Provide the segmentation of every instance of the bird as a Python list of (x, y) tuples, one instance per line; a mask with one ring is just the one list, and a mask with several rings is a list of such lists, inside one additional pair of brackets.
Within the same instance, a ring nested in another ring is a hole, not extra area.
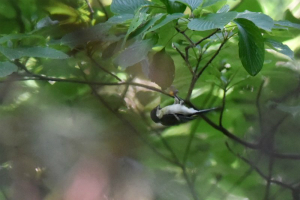
[(217, 109), (219, 108), (214, 108), (199, 110), (193, 109), (195, 108), (190, 108), (184, 105), (184, 101), (179, 98), (180, 97), (174, 96), (174, 104), (166, 106), (162, 108), (159, 105), (152, 110), (150, 114), (152, 120), (156, 123), (160, 123), (165, 126), (172, 126), (181, 124), (192, 120), (196, 118), (200, 115)]

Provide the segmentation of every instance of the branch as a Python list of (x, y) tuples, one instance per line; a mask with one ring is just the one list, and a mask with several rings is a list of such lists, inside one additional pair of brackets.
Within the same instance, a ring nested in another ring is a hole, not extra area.
[(213, 60), (214, 60), (219, 53), (222, 48), (227, 41), (229, 39), (225, 38), (223, 42), (221, 44), (218, 49), (215, 53), (211, 58), (204, 66), (196, 76), (194, 76), (191, 82), (188, 93), (186, 97), (186, 100), (189, 101), (193, 90), (195, 85), (197, 81), (200, 77), (202, 74)]
[(88, 54), (88, 56), (92, 62), (102, 70), (113, 77), (119, 81), (122, 81), (119, 77), (106, 69), (99, 64), (92, 56)]
[[(263, 179), (268, 180), (268, 178), (255, 164), (238, 154), (234, 152), (233, 151), (230, 147), (226, 141), (226, 145), (228, 149), (231, 153), (235, 155), (246, 163), (252, 167), (250, 168), (253, 168)], [(285, 188), (291, 189), (293, 191), (295, 190), (291, 185), (284, 183), (280, 181), (274, 180), (271, 179), (270, 182), (278, 185)]]
[(94, 10), (93, 10), (89, 1), (90, 0), (85, 0), (87, 5), (88, 5), (88, 7), (90, 12), (90, 16), (88, 17), (90, 17), (90, 21), (94, 20), (93, 19)]
[[(125, 125), (132, 130), (132, 131), (137, 137), (141, 139), (141, 141), (148, 145), (149, 148), (153, 150), (154, 154), (155, 153), (162, 158), (167, 161), (174, 164), (175, 163), (176, 165), (176, 162), (175, 162), (164, 155), (155, 148), (148, 140), (144, 138), (136, 128), (120, 114), (110, 107), (110, 105), (98, 94), (96, 90), (93, 86), (92, 84), (89, 84), (90, 87), (93, 92), (101, 103), (112, 113)], [(86, 82), (90, 82), (87, 79), (87, 78), (83, 72), (82, 72), (84, 77), (86, 80)]]
[(222, 105), (219, 119), (219, 126), (222, 127), (224, 126), (222, 124), (224, 111), (225, 109), (226, 95), (226, 91), (227, 91), (225, 87), (223, 91)]

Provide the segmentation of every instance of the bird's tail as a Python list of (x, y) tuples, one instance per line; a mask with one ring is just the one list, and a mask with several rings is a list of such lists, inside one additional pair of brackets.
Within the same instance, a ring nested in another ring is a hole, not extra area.
[(219, 110), (222, 108), (219, 107), (215, 107), (217, 108), (213, 108), (207, 109), (199, 110), (194, 114), (202, 114), (207, 113), (213, 111)]

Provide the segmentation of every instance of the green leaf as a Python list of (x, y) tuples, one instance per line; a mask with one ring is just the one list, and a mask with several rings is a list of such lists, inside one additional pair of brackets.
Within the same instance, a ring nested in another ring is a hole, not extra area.
[(137, 12), (132, 20), (127, 32), (123, 41), (123, 45), (122, 46), (124, 45), (126, 41), (130, 34), (134, 31), (147, 19), (147, 15), (145, 11), (140, 11), (142, 12)]
[(230, 12), (226, 13), (222, 13), (210, 14), (204, 17), (196, 19), (191, 20), (188, 24), (188, 28), (192, 30), (201, 31), (209, 30), (219, 28), (223, 29), (222, 28), (231, 21), (237, 16), (237, 12)]
[(120, 53), (115, 60), (115, 63), (122, 67), (124, 69), (137, 63), (143, 60), (151, 49), (153, 45), (153, 40), (149, 39), (148, 40), (144, 40), (138, 41), (133, 44)]
[(183, 14), (181, 13), (173, 13), (175, 14), (167, 15), (165, 19), (162, 20), (162, 21), (155, 25), (145, 33), (145, 34), (149, 32), (154, 31), (169, 23), (170, 22), (183, 16)]
[(202, 6), (203, 8), (208, 7), (217, 3), (221, 1), (224, 1), (222, 0), (205, 0)]
[(98, 40), (114, 42), (118, 40), (120, 38), (109, 33), (110, 28), (114, 25), (117, 24), (122, 23), (132, 18), (134, 15), (129, 14), (125, 14), (125, 15), (114, 16), (104, 23), (100, 23), (92, 27), (85, 29), (72, 32), (62, 37), (60, 40), (51, 42), (54, 44), (58, 43), (69, 46), (69, 47), (74, 48), (79, 45), (85, 45), (89, 42), (94, 41), (100, 41)]
[(175, 74), (175, 67), (173, 59), (166, 53), (164, 49), (163, 50), (155, 54), (149, 67), (149, 76), (150, 80), (154, 82), (160, 86), (163, 90), (169, 87), (170, 87), (173, 82)]
[(1, 46), (0, 47), (0, 52), (8, 58), (11, 59), (17, 59), (23, 57), (38, 57), (56, 59), (65, 59), (69, 57), (68, 55), (58, 50), (47, 47), (32, 47), (24, 48), (20, 47), (16, 48), (9, 48)]
[(278, 25), (289, 28), (293, 28), (300, 29), (300, 24), (293, 23), (289, 21), (283, 20), (281, 21), (277, 21), (273, 22), (277, 25)]
[(259, 29), (255, 25), (254, 23), (248, 20), (244, 19), (236, 19), (235, 22), (237, 24), (239, 31), (238, 36), (239, 34), (239, 56), (243, 65), (243, 66), (250, 75), (255, 76), (262, 68), (264, 61), (264, 40)]
[(289, 57), (292, 59), (294, 59), (294, 52), (286, 45), (285, 45), (282, 43), (275, 40), (269, 39), (265, 39), (266, 44), (272, 48), (272, 49)]
[(160, 19), (166, 15), (164, 14), (160, 13), (156, 15), (153, 17), (153, 18), (146, 22), (144, 26), (138, 29), (137, 32), (140, 34), (144, 33), (145, 35), (145, 31), (146, 31), (151, 27)]
[(16, 71), (17, 71), (18, 67), (14, 64), (9, 62), (0, 62), (0, 77), (4, 77), (9, 75)]
[(239, 2), (237, 6), (236, 6), (234, 10), (240, 12), (244, 12), (242, 11), (248, 10), (254, 12), (263, 12), (263, 10), (259, 1), (260, 0), (251, 0), (251, 2), (249, 1), (243, 1)]
[(225, 5), (216, 12), (218, 13), (226, 13), (230, 10), (230, 6), (227, 4)]
[(148, 1), (144, 0), (113, 0), (111, 5), (110, 8), (113, 13), (118, 14), (134, 14), (138, 8), (142, 6), (143, 5), (148, 5), (149, 3)]
[(42, 41), (46, 40), (45, 39), (45, 38), (39, 35), (29, 34), (11, 34), (7, 35), (3, 35), (0, 39), (0, 44), (2, 44), (8, 41), (15, 40), (20, 40), (26, 38), (38, 39)]
[(187, 6), (181, 3), (176, 2), (173, 0), (159, 0), (166, 6), (167, 10), (167, 13), (171, 14), (176, 13), (183, 13), (185, 11), (186, 7)]
[(193, 10), (197, 8), (202, 4), (202, 0), (172, 0), (173, 2), (178, 1), (176, 2), (180, 2), (182, 3), (189, 7), (192, 11)]
[(256, 26), (267, 31), (271, 31), (274, 25), (274, 22), (272, 18), (267, 15), (260, 13), (253, 12), (247, 11), (246, 11), (242, 13), (238, 13), (237, 18), (243, 18), (253, 22)]

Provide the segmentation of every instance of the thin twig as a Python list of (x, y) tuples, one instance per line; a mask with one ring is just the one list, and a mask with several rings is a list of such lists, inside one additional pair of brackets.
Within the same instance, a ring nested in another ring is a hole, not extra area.
[(88, 5), (89, 11), (90, 11), (90, 15), (89, 18), (90, 16), (90, 21), (94, 20), (93, 19), (93, 16), (94, 12), (93, 8), (92, 8), (90, 3), (89, 0), (85, 0), (87, 5)]
[(261, 110), (260, 101), (262, 90), (264, 83), (264, 81), (262, 81), (261, 85), (260, 85), (256, 99), (256, 105), (258, 113), (259, 123), (260, 128), (260, 132), (263, 133), (263, 127), (262, 118), (262, 114)]
[[(93, 92), (93, 94), (95, 94), (98, 100), (112, 113), (125, 125), (132, 130), (133, 133), (143, 142), (148, 145), (149, 148), (153, 150), (154, 154), (155, 153), (162, 158), (167, 161), (174, 164), (174, 161), (164, 155), (155, 148), (148, 140), (144, 138), (136, 128), (127, 120), (120, 114), (110, 107), (110, 105), (101, 97), (93, 86), (94, 85), (89, 84), (90, 87)], [(83, 75), (87, 82), (89, 82), (87, 79), (86, 75), (83, 72)]]
[(102, 70), (113, 77), (119, 81), (122, 81), (119, 77), (106, 69), (99, 64), (92, 56), (93, 55), (88, 55), (88, 56), (93, 63)]
[(222, 124), (224, 111), (225, 110), (226, 96), (226, 91), (227, 91), (225, 87), (223, 90), (223, 93), (222, 104), (219, 120), (219, 126), (222, 127), (224, 126)]
[[(254, 169), (263, 179), (267, 180), (268, 178), (269, 177), (265, 175), (255, 164), (238, 154), (234, 152), (233, 151), (230, 147), (226, 141), (226, 145), (228, 149), (231, 153), (235, 155), (246, 163)], [(294, 188), (291, 185), (284, 183), (280, 181), (274, 180), (271, 179), (270, 182), (278, 185), (292, 190), (293, 192)]]
[(192, 92), (198, 79), (199, 79), (202, 74), (206, 69), (209, 65), (216, 57), (217, 56), (224, 45), (226, 43), (227, 39), (225, 38), (223, 42), (221, 44), (218, 49), (208, 62), (204, 65), (198, 74), (194, 77), (193, 77), (189, 88), (188, 93), (186, 97), (186, 100), (189, 101), (191, 97)]

